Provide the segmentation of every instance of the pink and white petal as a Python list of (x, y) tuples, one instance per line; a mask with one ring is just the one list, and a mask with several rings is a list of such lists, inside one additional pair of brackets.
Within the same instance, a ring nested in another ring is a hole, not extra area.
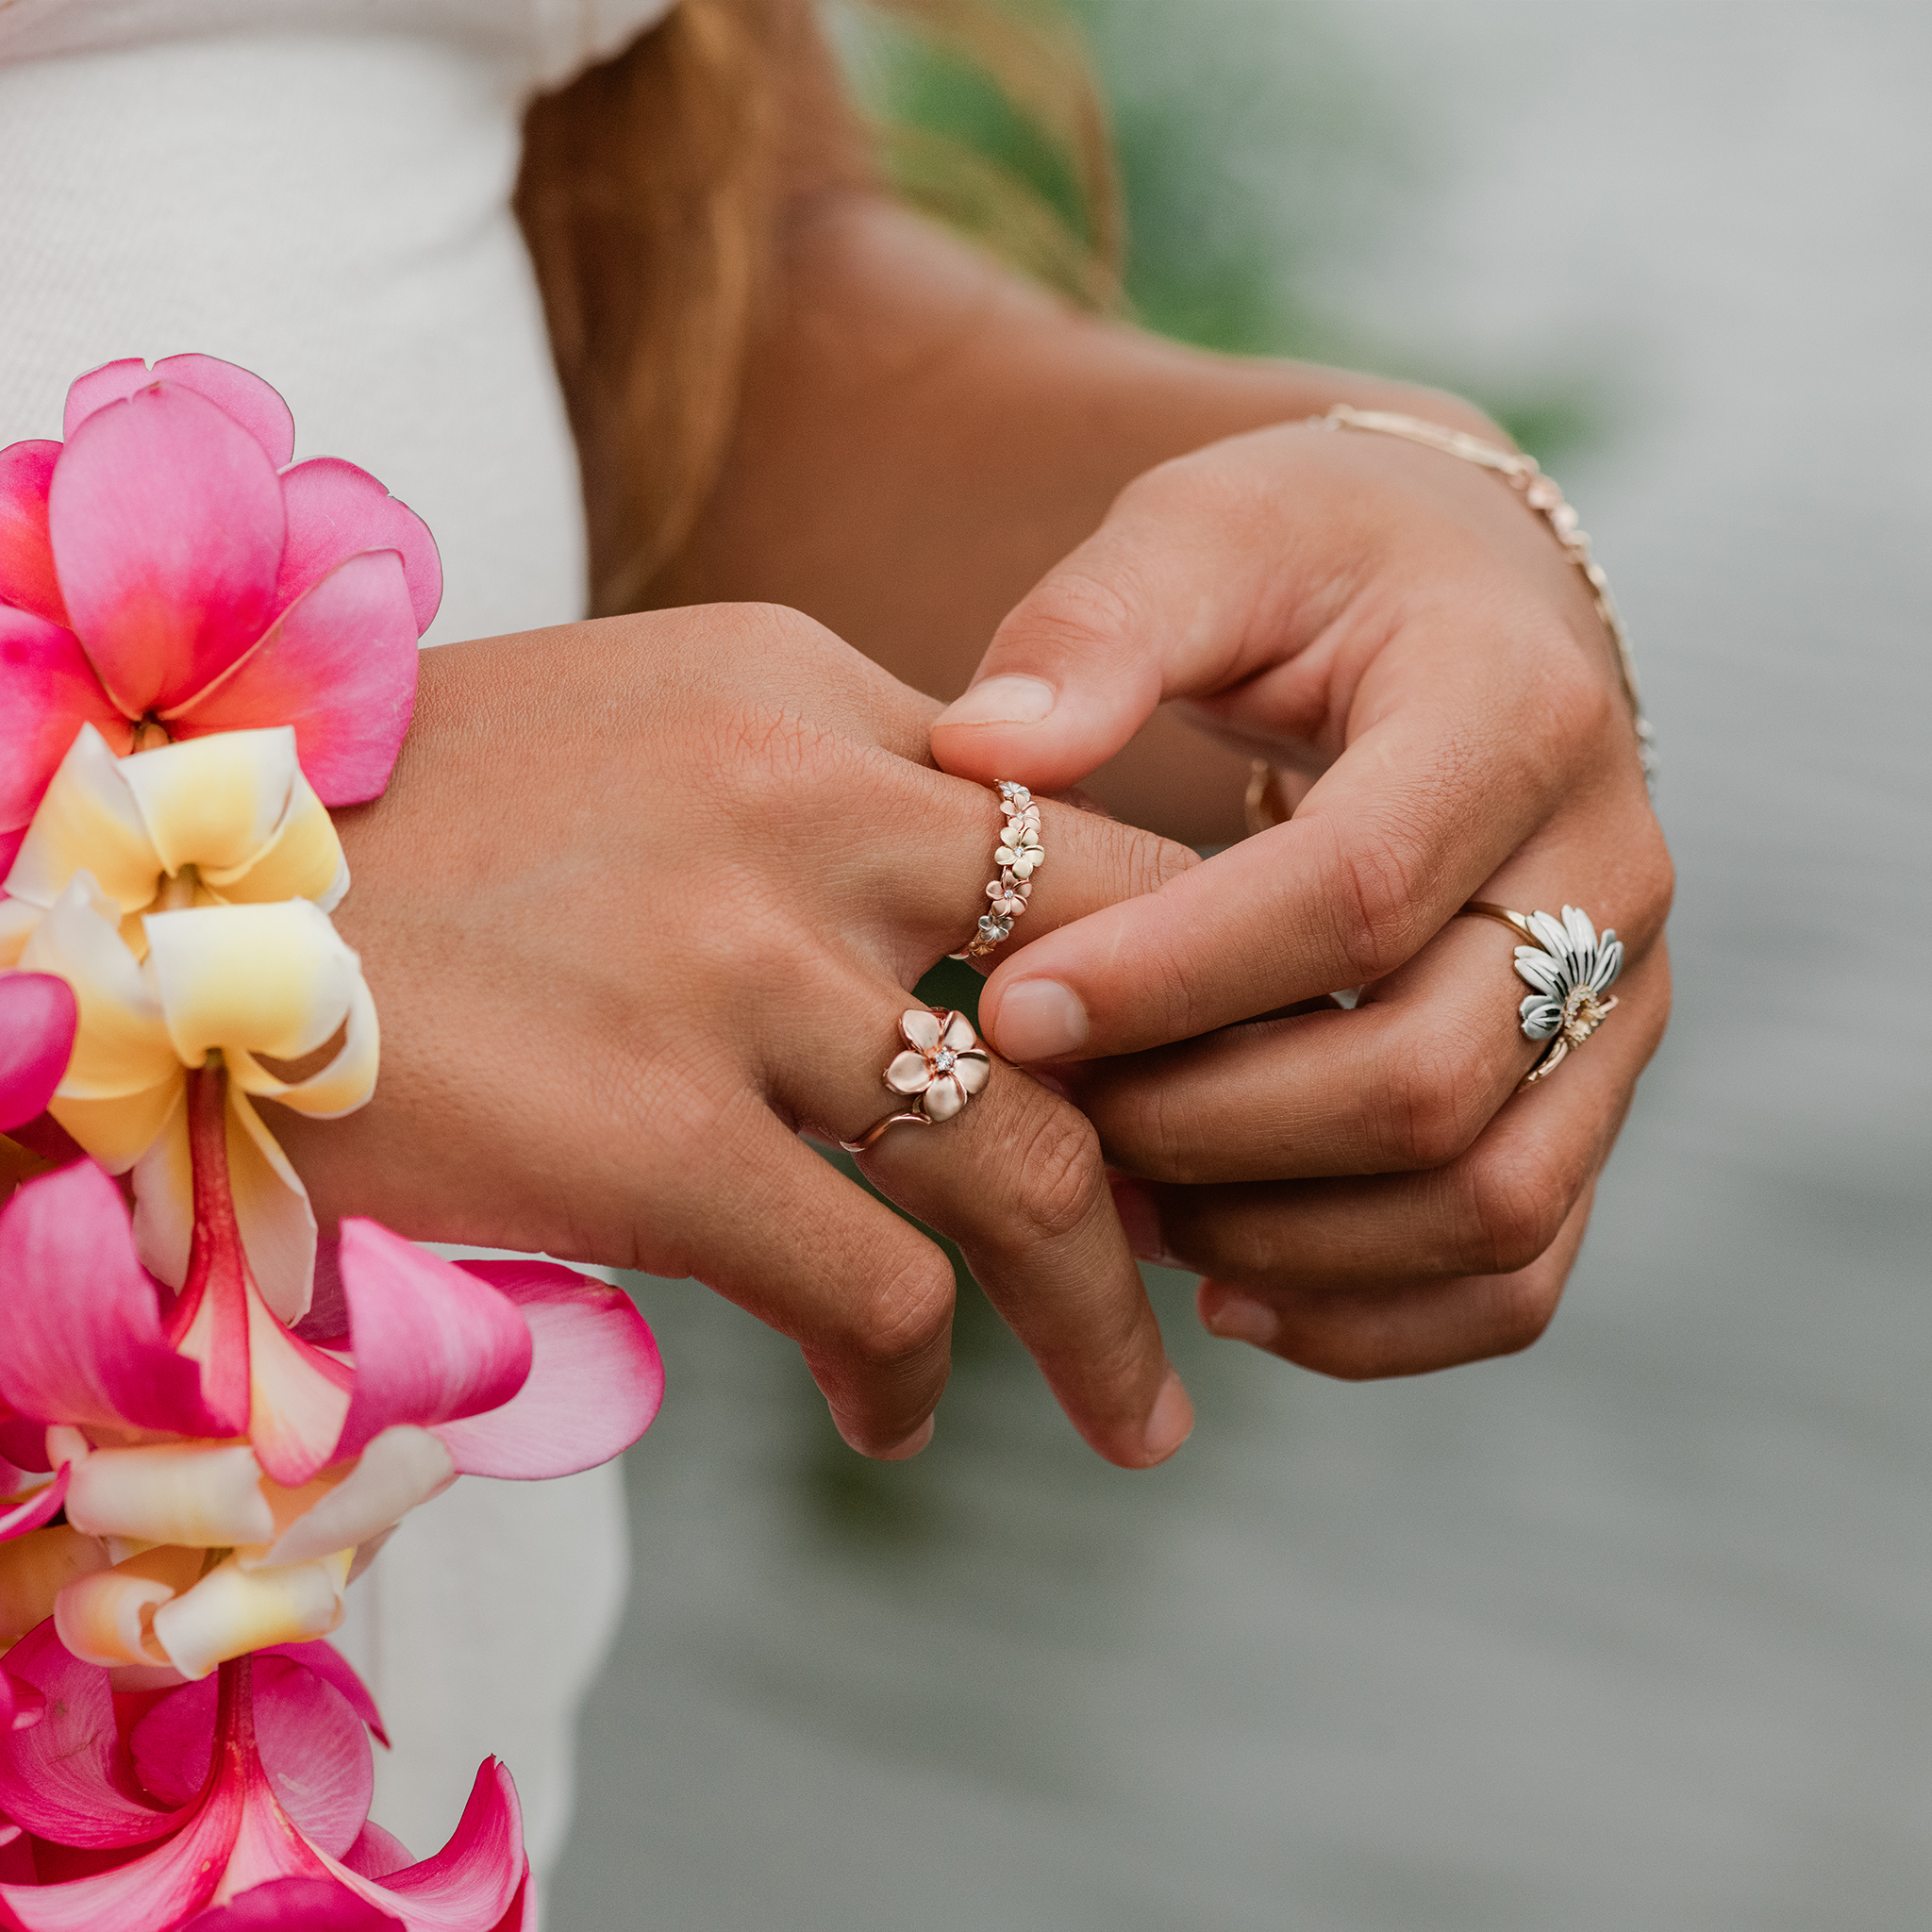
[(363, 1107), (374, 1091), (380, 1054), (380, 1027), (373, 997), (358, 973), (353, 985), (348, 1011), (340, 1024), (342, 1043), (335, 1057), (324, 1067), (301, 1082), (288, 1083), (272, 1074), (250, 1054), (231, 1044), (226, 1055), (233, 1087), (258, 1097), (274, 1098), (282, 1105), (322, 1120), (340, 1118)]
[(163, 358), (149, 369), (141, 358), (125, 358), (103, 366), (77, 379), (69, 389), (62, 434), (71, 439), (80, 424), (111, 402), (122, 400), (157, 381), (167, 380), (204, 395), (252, 432), (277, 471), (291, 461), (295, 425), (287, 403), (270, 384), (241, 366), (201, 354), (190, 353)]
[(924, 1055), (914, 1050), (908, 1050), (895, 1057), (885, 1072), (885, 1084), (893, 1091), (908, 1095), (920, 1093), (930, 1084), (932, 1074)]
[(958, 1053), (977, 1048), (978, 1042), (971, 1023), (963, 1013), (953, 1011), (947, 1017), (940, 1044)]
[(124, 774), (124, 760), (117, 758), (93, 724), (83, 724), (48, 785), (5, 883), (8, 895), (49, 908), (79, 873), (86, 871), (123, 915), (147, 906), (154, 898), (165, 865)]
[[(347, 1864), (327, 1859), (329, 1869), (360, 1896), (398, 1916), (408, 1932), (499, 1932), (525, 1890), (529, 1866), (523, 1846), (521, 1812), (513, 1784), (503, 1763), (492, 1757), (483, 1761), (455, 1833), (438, 1855), (390, 1874), (379, 1883), (359, 1876)], [(507, 1926), (514, 1929), (520, 1922), (510, 1917)]]
[(110, 1099), (142, 1093), (175, 1076), (180, 1065), (154, 990), (121, 937), (117, 906), (100, 894), (91, 873), (78, 873), (37, 925), (20, 958), (24, 970), (51, 974), (66, 981), (76, 996), (79, 1019), (73, 1053), (58, 1092), (60, 1098)]
[(136, 1260), (127, 1211), (114, 1184), (97, 1166), (84, 1161), (25, 1182), (0, 1211), (0, 1329), (8, 1339), (0, 1355), (0, 1395), (18, 1413), (47, 1423), (148, 1428), (187, 1436), (222, 1434), (201, 1402), (198, 1368), (165, 1346), (158, 1289)]
[(42, 1484), (9, 1508), (0, 1511), (0, 1541), (9, 1541), (43, 1526), (62, 1508), (73, 1465), (63, 1465), (52, 1481)]
[(447, 1489), (458, 1474), (450, 1451), (431, 1430), (409, 1424), (394, 1424), (376, 1435), (365, 1447), (349, 1477), (329, 1491), (275, 1540), (263, 1559), (274, 1564), (302, 1562), (357, 1546), (393, 1525), (405, 1515)]
[(388, 549), (350, 555), (284, 611), (257, 646), (216, 684), (168, 715), (184, 737), (287, 721), (296, 730), (302, 767), (323, 800), (334, 807), (372, 800), (384, 790), (413, 712), (418, 675), (418, 632), (401, 557)]
[(354, 1455), (393, 1424), (440, 1424), (499, 1407), (525, 1385), (533, 1360), (532, 1332), (515, 1303), (475, 1274), (403, 1240), (372, 1221), (353, 1216), (341, 1221), (339, 1264), (349, 1309), (356, 1364), (353, 1400), (336, 1454)]
[(54, 1623), (61, 1643), (75, 1657), (97, 1667), (142, 1666), (161, 1662), (146, 1639), (146, 1619), (177, 1594), (174, 1582), (123, 1571), (117, 1567), (82, 1577), (62, 1590), (55, 1607)]
[(400, 555), (417, 635), (426, 631), (441, 600), (442, 574), (437, 547), (427, 525), (374, 476), (342, 459), (324, 457), (295, 466), (281, 476), (288, 532), (274, 608), (282, 611), (325, 578), (343, 560), (360, 552), (390, 550)]
[(922, 1097), (922, 1108), (934, 1123), (941, 1123), (954, 1117), (965, 1107), (967, 1095), (954, 1075), (948, 1074), (936, 1079)]
[(130, 749), (133, 727), (108, 697), (74, 633), (34, 615), (0, 605), (0, 828), (24, 829), (38, 808), (46, 789), (82, 725), (92, 724), (117, 755)]
[(317, 1243), (317, 1224), (305, 1186), (244, 1094), (231, 1082), (227, 1095), (226, 1145), (230, 1189), (244, 1252), (264, 1303), (275, 1317), (291, 1326), (307, 1312)]
[[(178, 1291), (186, 1281), (193, 1233), (192, 1171), (184, 1080), (175, 1079), (164, 1090), (169, 1103), (161, 1123), (132, 1167), (134, 1244), (141, 1265), (166, 1286)], [(134, 1101), (61, 1104), (68, 1108), (134, 1108)], [(125, 1137), (130, 1142), (139, 1137), (140, 1125), (130, 1124)], [(102, 1161), (110, 1173), (116, 1171), (111, 1162)]]
[(371, 1821), (365, 1824), (356, 1843), (343, 1857), (343, 1863), (354, 1873), (365, 1878), (380, 1880), (415, 1863), (414, 1856), (403, 1842), (383, 1827)]
[[(339, 1857), (352, 1848), (366, 1819), (373, 1792), (373, 1763), (368, 1736), (360, 1718), (331, 1684), (280, 1651), (258, 1657), (250, 1669), (256, 1748), (275, 1798), (299, 1831), (325, 1851)], [(133, 1727), (128, 1742), (142, 1786), (165, 1805), (192, 1804), (207, 1783), (212, 1764), (218, 1707), (218, 1684), (204, 1678), (161, 1697)]]
[(991, 1059), (986, 1054), (975, 1052), (960, 1052), (956, 1062), (954, 1074), (966, 1095), (971, 1096), (982, 1091), (988, 1083), (991, 1073)]
[[(187, 1066), (200, 1066), (212, 1047), (294, 1058), (323, 1046), (348, 1018), (360, 976), (358, 960), (320, 908), (304, 899), (264, 905), (206, 906), (147, 914), (142, 923), (150, 949), (146, 969), (175, 1055)], [(90, 1023), (83, 993), (82, 1029)]]
[(263, 1647), (290, 1641), (325, 1636), (341, 1623), (349, 1551), (324, 1559), (288, 1566), (244, 1569), (233, 1556), (204, 1575), (192, 1588), (160, 1607), (153, 1615), (153, 1636), (172, 1665), (192, 1682), (206, 1676), (222, 1662)]
[[(11, 971), (17, 967), (26, 943), (44, 913), (44, 908), (9, 897), (0, 896), (0, 970)], [(0, 846), (4, 846), (7, 837), (14, 835), (0, 835)], [(0, 862), (6, 862), (4, 852), (0, 852)]]
[(44, 1112), (67, 1069), (79, 1011), (71, 989), (63, 979), (45, 974), (8, 972), (0, 974), (0, 1134), (12, 1130)]
[(534, 1351), (528, 1380), (508, 1403), (485, 1414), (439, 1425), (436, 1429), (464, 1474), (531, 1481), (572, 1474), (612, 1458), (642, 1435), (657, 1415), (664, 1389), (663, 1363), (651, 1330), (622, 1291), (552, 1263), (525, 1260), (467, 1261), (462, 1268), (490, 1283), (516, 1305), (529, 1327)]
[(50, 441), (26, 441), (0, 449), (0, 602), (64, 628), (67, 619), (57, 578), (48, 526), (47, 497), (61, 443)]
[(250, 1391), (249, 1435), (268, 1476), (289, 1489), (300, 1488), (330, 1460), (349, 1407), (351, 1372), (341, 1363), (297, 1339), (269, 1311), (251, 1283), (246, 1293), (249, 1341)]
[(403, 1922), (332, 1877), (293, 1875), (271, 1880), (231, 1896), (226, 1904), (209, 1907), (190, 1921), (181, 1932), (401, 1932)]
[(902, 1034), (912, 1047), (929, 1051), (938, 1049), (942, 1025), (939, 1017), (926, 1008), (909, 1009), (902, 1015), (901, 1025)]
[[(356, 1715), (378, 1741), (388, 1746), (389, 1739), (373, 1695), (344, 1657), (325, 1639), (275, 1646), (261, 1654), (284, 1657), (308, 1670), (333, 1687), (342, 1696)], [(409, 1862), (413, 1855), (404, 1850), (402, 1863)]]
[(7, 1673), (41, 1692), (47, 1707), (41, 1724), (0, 1736), (0, 1810), (37, 1836), (68, 1845), (100, 1849), (145, 1843), (161, 1837), (182, 1823), (178, 1811), (158, 1807), (145, 1800), (125, 1767), (108, 1673), (77, 1659), (64, 1649), (50, 1620), (31, 1631), (6, 1657)]
[[(138, 1249), (146, 1266), (151, 1249), (143, 1238), (155, 1232), (157, 1213), (178, 1224), (178, 1209), (190, 1198), (185, 1166), (175, 1172), (172, 1161), (159, 1158), (175, 1153), (168, 1142), (182, 1098), (182, 1078), (178, 1071), (155, 1087), (129, 1094), (101, 1099), (74, 1099), (57, 1095), (48, 1113), (74, 1143), (111, 1174), (120, 1174), (141, 1167), (152, 1156), (178, 1185), (166, 1194), (156, 1192), (146, 1203), (137, 1202)], [(180, 1283), (158, 1267), (153, 1270), (173, 1287)]]
[(273, 465), (255, 436), (206, 397), (164, 382), (103, 408), (81, 424), (63, 450), (49, 493), (50, 531), (62, 595), (75, 628), (110, 697), (129, 718), (167, 708), (205, 689), (261, 637), (270, 616), (286, 531), (280, 485)]

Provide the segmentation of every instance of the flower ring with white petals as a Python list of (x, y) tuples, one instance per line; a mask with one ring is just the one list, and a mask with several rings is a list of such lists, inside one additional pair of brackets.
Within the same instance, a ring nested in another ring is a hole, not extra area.
[(999, 874), (985, 889), (992, 906), (978, 920), (974, 935), (964, 948), (949, 957), (960, 959), (988, 955), (1010, 935), (1013, 920), (1023, 913), (1031, 891), (1031, 875), (1046, 858), (1041, 840), (1041, 813), (1027, 788), (1013, 781), (998, 782), (1004, 825), (992, 858)]
[(977, 1039), (970, 1021), (959, 1011), (934, 1008), (909, 1009), (901, 1016), (900, 1028), (908, 1047), (894, 1058), (884, 1072), (884, 1083), (893, 1093), (918, 1098), (920, 1110), (897, 1112), (879, 1122), (858, 1141), (841, 1141), (841, 1149), (854, 1153), (870, 1150), (891, 1125), (902, 1124), (931, 1124), (947, 1121), (962, 1111), (970, 1098), (984, 1089), (991, 1075), (991, 1058)]
[(1549, 1076), (1574, 1048), (1581, 1047), (1620, 1002), (1604, 996), (1624, 967), (1624, 945), (1610, 927), (1599, 935), (1583, 908), (1564, 905), (1560, 920), (1540, 910), (1526, 916), (1491, 902), (1470, 901), (1462, 912), (1494, 919), (1531, 942), (1515, 948), (1515, 972), (1534, 991), (1520, 1003), (1522, 1033), (1530, 1040), (1553, 1043), (1520, 1085), (1524, 1089)]

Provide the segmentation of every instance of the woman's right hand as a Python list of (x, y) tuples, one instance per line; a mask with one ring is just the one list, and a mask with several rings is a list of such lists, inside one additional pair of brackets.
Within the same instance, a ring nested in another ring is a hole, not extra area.
[[(704, 1281), (799, 1342), (847, 1441), (874, 1457), (916, 1453), (946, 1379), (954, 1275), (941, 1250), (798, 1141), (856, 1138), (896, 1106), (881, 1080), (918, 977), (969, 936), (985, 901), (999, 816), (988, 789), (934, 771), (926, 748), (937, 704), (907, 689), (810, 620), (774, 606), (721, 605), (613, 619), (426, 652), (414, 724), (386, 794), (338, 817), (355, 884), (336, 917), (375, 995), (383, 1030), (382, 1074), (372, 1104), (347, 1120), (317, 1123), (278, 1109), (274, 1128), (309, 1186), (320, 1220), (364, 1212), (414, 1238), (520, 1248)], [(943, 1126), (893, 1128), (861, 1162), (883, 1192), (957, 1242), (1090, 1444), (1124, 1467), (1158, 1463), (1183, 1441), (1192, 1420), (1113, 1208), (1094, 1132), (1082, 1114), (1022, 1072), (998, 1063), (987, 1090)], [(1194, 861), (1186, 849), (1094, 815), (1046, 804), (1043, 866), (1016, 943), (1160, 883)]]

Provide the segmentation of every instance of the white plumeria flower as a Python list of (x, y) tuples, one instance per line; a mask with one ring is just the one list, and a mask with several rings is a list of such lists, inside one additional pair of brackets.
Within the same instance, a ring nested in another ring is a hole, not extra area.
[(1002, 843), (995, 849), (994, 859), (996, 863), (1012, 871), (1017, 878), (1024, 881), (1043, 862), (1044, 858), (1036, 813), (1007, 822)]
[(886, 1069), (885, 1081), (890, 1090), (906, 1096), (919, 1096), (922, 1110), (933, 1123), (944, 1122), (962, 1110), (968, 1099), (985, 1087), (991, 1072), (990, 1056), (980, 1047), (970, 1021), (957, 1010), (941, 1014), (917, 1008), (903, 1014), (900, 1027), (910, 1050), (899, 1054)]
[[(218, 1050), (228, 1070), (228, 1169), (244, 1246), (266, 1303), (284, 1322), (297, 1322), (308, 1305), (317, 1231), (305, 1188), (250, 1103), (264, 1096), (320, 1118), (337, 1118), (364, 1105), (374, 1091), (380, 1044), (375, 1006), (357, 959), (317, 904), (299, 898), (263, 905), (212, 905), (146, 913), (138, 920), (144, 958), (127, 942), (118, 904), (81, 870), (33, 929), (19, 964), (64, 979), (75, 993), (79, 1018), (72, 1058), (49, 1110), (75, 1140), (110, 1173), (135, 1172), (137, 1242), (143, 1265), (174, 1288), (185, 1280), (192, 1225), (192, 1193), (185, 1100), (186, 1073)], [(289, 1079), (266, 1063), (302, 1060), (335, 1043), (324, 1066)]]
[(1557, 1043), (1530, 1077), (1539, 1080), (1554, 1071), (1570, 1051), (1585, 1041), (1619, 1002), (1603, 997), (1621, 972), (1624, 951), (1613, 929), (1606, 928), (1600, 938), (1583, 909), (1565, 905), (1560, 921), (1541, 910), (1530, 914), (1526, 923), (1541, 945), (1519, 945), (1515, 950), (1515, 971), (1535, 991), (1520, 1004), (1523, 1033), (1533, 1041), (1556, 1040)]

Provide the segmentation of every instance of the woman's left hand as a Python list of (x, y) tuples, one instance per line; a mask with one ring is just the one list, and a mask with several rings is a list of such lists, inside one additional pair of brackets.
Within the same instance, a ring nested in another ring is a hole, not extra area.
[[(1669, 1011), (1669, 972), (1661, 935), (1674, 884), (1609, 641), (1579, 575), (1541, 522), (1500, 479), (1457, 458), (1391, 440), (1293, 424), (1232, 438), (1150, 470), (1123, 492), (1098, 531), (1038, 585), (1001, 625), (972, 689), (935, 724), (932, 745), (942, 769), (1052, 789), (1084, 779), (1172, 700), (1229, 742), (1313, 778), (1291, 821), (1232, 847), (1146, 898), (1104, 909), (1036, 941), (991, 975), (980, 1014), (1002, 1054), (1056, 1069), (1100, 1129), (1139, 1251), (1202, 1273), (1201, 1311), (1210, 1329), (1348, 1377), (1420, 1372), (1524, 1346), (1546, 1325), (1580, 1242), (1594, 1182)], [(1507, 933), (1456, 912), (1474, 896), (1533, 911), (1578, 904), (1626, 944), (1618, 1013), (1548, 1084), (1511, 1098), (1541, 1049), (1522, 1036)], [(1344, 1014), (1321, 996), (1360, 984), (1361, 1006)]]

